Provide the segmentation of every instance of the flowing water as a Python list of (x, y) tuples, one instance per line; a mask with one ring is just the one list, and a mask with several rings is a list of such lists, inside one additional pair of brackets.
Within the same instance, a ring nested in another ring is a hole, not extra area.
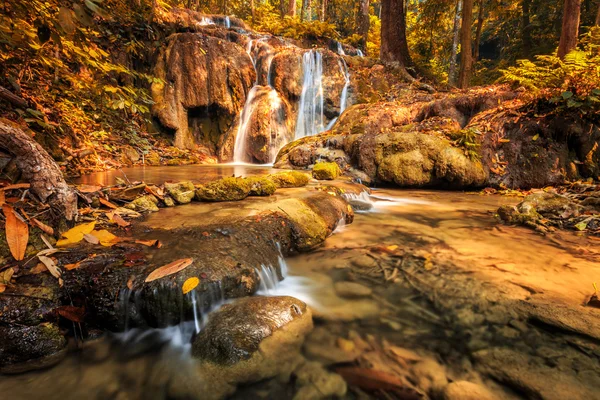
[(322, 87), (323, 71), (322, 56), (320, 52), (316, 50), (311, 50), (303, 54), (302, 64), (303, 74), (303, 82), (302, 91), (299, 104), (296, 128), (295, 140), (307, 136), (312, 136), (324, 131), (324, 117), (323, 112), (324, 108), (323, 99), (323, 85)]

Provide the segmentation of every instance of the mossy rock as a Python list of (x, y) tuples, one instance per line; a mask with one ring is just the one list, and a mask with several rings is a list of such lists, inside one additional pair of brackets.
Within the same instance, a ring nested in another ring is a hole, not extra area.
[(302, 187), (307, 185), (310, 179), (308, 175), (299, 171), (292, 170), (288, 171), (280, 172), (270, 175), (269, 177), (275, 184), (279, 188), (287, 188)]
[(152, 195), (146, 195), (138, 198), (133, 201), (125, 206), (128, 209), (134, 210), (138, 212), (155, 212), (159, 210), (158, 205), (158, 199)]
[(250, 186), (250, 196), (269, 196), (274, 194), (277, 189), (276, 185), (272, 180), (267, 177), (250, 177), (245, 179)]
[(233, 177), (226, 178), (211, 182), (205, 185), (201, 185), (196, 188), (195, 199), (202, 201), (237, 201), (242, 200), (250, 194), (251, 186), (246, 179)]
[(189, 181), (183, 181), (185, 182), (173, 183), (165, 183), (165, 189), (170, 196), (179, 204), (187, 204), (191, 202), (195, 195), (195, 187), (193, 183)]
[(315, 164), (312, 170), (312, 174), (313, 178), (320, 180), (334, 180), (339, 176), (341, 172), (339, 167), (337, 163), (333, 162), (322, 162)]

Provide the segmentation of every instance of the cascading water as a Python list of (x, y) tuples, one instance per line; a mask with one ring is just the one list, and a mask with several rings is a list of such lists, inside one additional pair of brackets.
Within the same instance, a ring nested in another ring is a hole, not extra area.
[(344, 52), (342, 44), (338, 41), (336, 42), (337, 46), (337, 53), (340, 55), (346, 55), (345, 50)]
[(345, 78), (345, 82), (344, 86), (342, 90), (340, 102), (340, 109), (339, 116), (331, 120), (325, 129), (326, 131), (331, 129), (345, 110), (347, 106), (348, 96), (348, 91), (350, 83), (350, 76), (348, 67), (344, 59), (340, 58), (338, 62), (341, 71)]
[(201, 17), (199, 24), (200, 26), (215, 25), (215, 23), (212, 18), (206, 17)]
[(225, 27), (228, 29), (232, 28), (231, 27), (231, 23), (230, 18), (231, 17), (227, 16), (225, 18)]
[(298, 111), (298, 116), (295, 135), (295, 140), (307, 136), (312, 136), (321, 132), (324, 130), (324, 114), (323, 116), (324, 105), (322, 81), (323, 72), (322, 56), (320, 52), (315, 50), (311, 50), (304, 53), (302, 65), (304, 78), (303, 85)]
[(360, 57), (364, 57), (364, 53), (359, 49), (357, 49), (357, 55)]

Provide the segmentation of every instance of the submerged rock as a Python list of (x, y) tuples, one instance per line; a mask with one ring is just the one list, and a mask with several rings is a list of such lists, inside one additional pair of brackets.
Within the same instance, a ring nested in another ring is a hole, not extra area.
[(290, 171), (279, 172), (268, 176), (275, 184), (279, 188), (289, 188), (302, 187), (307, 185), (310, 179), (308, 175), (302, 172), (292, 170)]
[(207, 386), (206, 397), (212, 399), (222, 398), (232, 393), (238, 384), (255, 382), (276, 376), (289, 376), (302, 360), (300, 349), (305, 337), (313, 328), (311, 313), (304, 303), (291, 297), (249, 297), (224, 306), (219, 310), (212, 314), (206, 326), (195, 339), (192, 346), (192, 355), (199, 360), (199, 370)]
[(339, 167), (337, 163), (333, 162), (320, 162), (315, 164), (312, 170), (312, 174), (313, 178), (320, 180), (334, 180), (339, 176), (341, 172)]
[(294, 396), (293, 400), (313, 400), (335, 398), (343, 398), (347, 391), (347, 386), (345, 380), (339, 375), (326, 370), (319, 362), (306, 362), (299, 367), (294, 373), (296, 377), (296, 386), (298, 390)]
[(130, 203), (125, 206), (128, 210), (129, 209), (133, 210), (137, 212), (155, 212), (159, 211), (158, 205), (158, 199), (152, 195), (145, 195), (136, 199)]
[(205, 185), (201, 185), (197, 187), (195, 197), (197, 200), (204, 201), (213, 201), (217, 202), (222, 201), (237, 201), (242, 200), (250, 194), (251, 186), (249, 182), (243, 178), (229, 177), (223, 179), (211, 182)]
[[(179, 204), (186, 204), (191, 202), (195, 195), (195, 187), (193, 183), (189, 181), (184, 182), (174, 183), (165, 183), (165, 189), (168, 194), (173, 199)], [(166, 200), (164, 205), (168, 205)]]
[(334, 288), (337, 294), (341, 297), (350, 298), (354, 298), (367, 297), (372, 294), (372, 289), (366, 286), (353, 282), (337, 282), (334, 284)]

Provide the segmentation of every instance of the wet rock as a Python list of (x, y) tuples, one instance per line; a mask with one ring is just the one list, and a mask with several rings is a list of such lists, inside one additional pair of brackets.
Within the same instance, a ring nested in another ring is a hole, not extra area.
[(351, 298), (356, 298), (367, 297), (372, 294), (372, 289), (366, 286), (353, 282), (337, 282), (333, 285), (336, 292), (340, 297)]
[(67, 344), (66, 340), (56, 325), (50, 322), (46, 322), (35, 326), (0, 326), (0, 372), (5, 373), (18, 373), (51, 365), (57, 362), (64, 357), (64, 350)]
[(473, 354), (478, 369), (492, 377), (496, 380), (509, 386), (531, 398), (538, 398), (550, 400), (575, 399), (588, 399), (597, 397), (596, 392), (600, 384), (600, 378), (596, 375), (595, 379), (589, 380), (583, 380), (575, 375), (547, 366), (543, 359), (507, 349), (501, 348), (479, 351)]
[[(173, 198), (167, 195), (168, 196), (164, 196), (163, 201), (163, 202), (166, 207), (173, 207), (175, 206), (175, 202)], [(195, 192), (194, 193), (195, 195)]]
[(195, 199), (202, 201), (213, 201), (217, 202), (224, 201), (237, 201), (242, 200), (250, 194), (251, 188), (250, 184), (246, 179), (233, 177), (229, 177), (223, 179), (211, 182), (205, 185), (198, 186), (195, 193)]
[(225, 159), (232, 155), (234, 136), (228, 135), (245, 102), (246, 98), (256, 79), (254, 67), (243, 47), (222, 39), (197, 33), (177, 33), (169, 37), (158, 58), (154, 73), (162, 81), (152, 85), (153, 106), (151, 110), (163, 126), (175, 130), (175, 145), (179, 147), (193, 149), (197, 143), (208, 147), (215, 156), (219, 151)]
[(313, 178), (320, 180), (333, 180), (337, 178), (340, 174), (340, 169), (337, 163), (331, 162), (322, 162), (315, 164), (312, 170), (312, 174)]
[(443, 390), (443, 400), (495, 400), (499, 397), (494, 396), (488, 389), (483, 386), (467, 381), (458, 381), (448, 384)]
[(275, 184), (279, 188), (287, 188), (302, 187), (307, 185), (309, 181), (309, 176), (303, 172), (291, 170), (291, 171), (278, 172), (269, 176), (269, 177)]
[[(338, 345), (339, 338), (323, 327), (317, 327), (309, 334), (302, 350), (308, 359), (317, 361), (325, 365), (345, 363), (351, 362), (357, 359), (361, 352), (355, 345), (351, 350), (348, 346), (344, 347)], [(346, 340), (346, 342), (350, 342), (354, 345), (354, 342)]]
[(352, 260), (352, 264), (357, 267), (360, 268), (369, 269), (377, 266), (377, 264), (374, 258), (369, 256), (365, 254), (362, 255), (357, 257)]
[(174, 183), (165, 183), (165, 189), (168, 194), (179, 204), (186, 204), (191, 202), (195, 195), (195, 187), (193, 183), (189, 181), (184, 182)]
[(274, 182), (270, 179), (266, 177), (250, 177), (245, 178), (250, 186), (250, 196), (269, 196), (274, 194), (277, 189), (277, 187)]
[(328, 371), (318, 362), (306, 362), (295, 371), (297, 391), (293, 398), (295, 400), (311, 400), (335, 398), (343, 398), (347, 391), (347, 385), (343, 378), (339, 375)]
[(136, 199), (130, 203), (125, 206), (125, 208), (133, 210), (137, 212), (155, 212), (159, 211), (158, 205), (158, 199), (152, 195), (145, 195)]
[(436, 397), (441, 394), (444, 388), (448, 383), (445, 368), (435, 361), (431, 359), (426, 359), (415, 364), (411, 370), (412, 374), (415, 378), (418, 387), (424, 391), (431, 394), (432, 397)]
[(224, 306), (210, 317), (206, 326), (195, 339), (192, 348), (192, 353), (199, 361), (199, 370), (203, 375), (207, 388), (206, 395), (210, 398), (221, 398), (233, 392), (237, 384), (255, 382), (276, 376), (289, 375), (302, 360), (300, 349), (305, 337), (313, 327), (310, 311), (302, 301), (289, 297), (249, 297)]

